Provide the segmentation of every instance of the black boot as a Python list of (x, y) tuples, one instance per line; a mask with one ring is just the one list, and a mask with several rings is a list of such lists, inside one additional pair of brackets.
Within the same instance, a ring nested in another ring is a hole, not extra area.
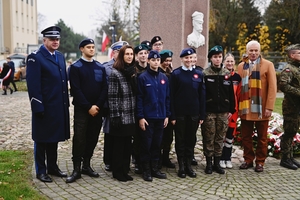
[(178, 159), (179, 169), (178, 170), (178, 174), (177, 172), (178, 177), (182, 178), (186, 178), (186, 175), (184, 167), (184, 163), (183, 159), (179, 158), (181, 159)]
[(135, 165), (135, 169), (134, 170), (135, 174), (142, 174), (143, 173), (141, 168), (140, 164), (136, 163)]
[(87, 175), (91, 177), (99, 177), (99, 174), (93, 170), (91, 166), (90, 165), (90, 160), (92, 159), (88, 158), (86, 159), (84, 159), (81, 173)]
[(191, 166), (192, 159), (191, 161), (191, 159), (187, 159), (185, 165), (185, 171), (188, 176), (194, 178), (196, 177), (196, 174), (193, 170)]
[(9, 87), (10, 91), (10, 94), (14, 93), (12, 92), (14, 91), (10, 88)]
[(294, 164), (295, 165), (299, 168), (300, 168), (300, 163), (296, 160), (294, 159), (293, 154), (292, 152), (290, 155), (291, 162), (292, 161)]
[(3, 89), (3, 91), (2, 95), (7, 95), (6, 89)]
[(290, 169), (297, 170), (298, 168), (289, 157), (287, 154), (283, 154), (280, 164), (280, 166)]
[(162, 165), (168, 168), (175, 168), (175, 164), (170, 161), (169, 156), (169, 151), (167, 150), (163, 150), (162, 163)]
[(225, 174), (225, 171), (221, 168), (220, 163), (220, 157), (214, 157), (214, 169), (217, 173), (221, 174)]
[(147, 163), (143, 163), (143, 179), (146, 181), (152, 181), (153, 180), (151, 174), (150, 165), (147, 161)]
[(151, 172), (152, 176), (160, 179), (165, 179), (167, 178), (165, 173), (163, 173), (159, 170), (158, 165), (158, 161), (152, 161), (151, 166), (152, 167)]
[(210, 157), (206, 156), (206, 166), (205, 173), (208, 174), (212, 174), (212, 157)]
[(71, 183), (80, 178), (81, 178), (81, 162), (73, 162), (74, 169), (72, 173), (68, 178), (67, 176), (66, 183)]
[(194, 154), (191, 162), (191, 165), (196, 166), (198, 165), (198, 163), (194, 156)]

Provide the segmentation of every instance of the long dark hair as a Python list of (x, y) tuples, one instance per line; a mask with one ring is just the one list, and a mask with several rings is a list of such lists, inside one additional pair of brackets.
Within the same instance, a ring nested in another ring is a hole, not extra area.
[(129, 45), (124, 45), (119, 51), (119, 53), (115, 62), (113, 66), (116, 69), (120, 71), (123, 71), (125, 66), (128, 65), (134, 65), (135, 61), (135, 56), (133, 52), (133, 59), (131, 63), (129, 64), (125, 63), (124, 58), (125, 53), (126, 49), (130, 48), (131, 49), (132, 49), (134, 53), (134, 51), (133, 47)]

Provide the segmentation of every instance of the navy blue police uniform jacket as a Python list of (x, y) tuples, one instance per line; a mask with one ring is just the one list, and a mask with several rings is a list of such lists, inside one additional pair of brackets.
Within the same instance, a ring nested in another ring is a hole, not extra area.
[[(42, 45), (38, 50), (32, 53), (27, 57), (26, 78), (32, 113), (32, 139), (36, 142), (42, 142), (49, 143), (63, 141), (70, 138), (69, 102), (69, 99), (67, 83), (66, 64), (64, 56), (59, 51), (55, 51), (56, 59), (50, 54), (46, 48)], [(39, 118), (34, 114), (40, 112), (44, 112), (44, 118)]]

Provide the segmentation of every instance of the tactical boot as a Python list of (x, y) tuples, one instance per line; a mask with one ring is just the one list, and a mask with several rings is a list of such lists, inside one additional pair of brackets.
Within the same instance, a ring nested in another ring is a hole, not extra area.
[(3, 89), (3, 91), (2, 95), (7, 95), (7, 93), (6, 89)]
[(208, 174), (212, 174), (212, 170), (213, 172), (212, 167), (212, 157), (210, 157), (206, 156), (206, 166), (205, 173)]
[(179, 168), (177, 173), (178, 177), (182, 178), (186, 178), (186, 174), (184, 166), (184, 162), (183, 159), (178, 159)]
[(294, 164), (295, 165), (299, 168), (300, 168), (300, 163), (296, 160), (294, 159), (293, 154), (292, 152), (290, 155), (291, 162), (292, 161)]
[(287, 155), (283, 155), (282, 160), (281, 158), (280, 166), (290, 169), (295, 170), (299, 169), (298, 168), (293, 162)]
[(196, 177), (196, 174), (193, 170), (191, 166), (192, 159), (191, 161), (191, 159), (187, 159), (185, 165), (185, 171), (188, 176), (194, 178)]
[(220, 174), (225, 174), (225, 171), (221, 168), (220, 163), (220, 157), (214, 157), (214, 167), (213, 167), (216, 172)]
[(68, 178), (67, 176), (66, 183), (71, 183), (80, 178), (81, 178), (81, 162), (73, 162), (74, 169), (72, 173)]
[(152, 181), (153, 179), (151, 175), (150, 164), (147, 162), (148, 163), (144, 163), (143, 166), (143, 179), (146, 181)]
[(152, 161), (151, 165), (152, 169), (151, 172), (152, 176), (160, 179), (165, 179), (167, 178), (165, 173), (162, 173), (158, 168), (158, 161)]

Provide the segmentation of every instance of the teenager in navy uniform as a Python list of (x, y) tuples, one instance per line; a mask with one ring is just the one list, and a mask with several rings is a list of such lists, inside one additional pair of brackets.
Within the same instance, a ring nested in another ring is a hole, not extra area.
[(199, 126), (203, 122), (205, 113), (205, 86), (203, 82), (203, 75), (201, 71), (193, 68), (192, 65), (192, 56), (193, 50), (190, 48), (184, 48), (180, 55), (182, 66), (176, 69), (172, 72), (171, 79), (171, 121), (175, 126), (175, 146), (179, 167), (177, 175), (181, 178), (185, 178), (187, 175), (194, 178), (196, 174), (191, 167), (191, 163), (194, 152), (196, 133)]
[(69, 107), (69, 99), (67, 83), (66, 64), (64, 56), (57, 50), (60, 43), (60, 28), (56, 26), (51, 26), (42, 31), (43, 37), (43, 45), (36, 51), (30, 54), (27, 58), (27, 78), (26, 78), (32, 113), (32, 138), (34, 141), (34, 157), (35, 161), (36, 177), (43, 182), (52, 182), (52, 178), (47, 175), (49, 174), (61, 177), (65, 177), (68, 175), (60, 170), (57, 164), (57, 152), (58, 142), (66, 140), (70, 138)]
[(167, 76), (159, 71), (160, 60), (160, 56), (158, 52), (153, 50), (149, 52), (148, 59), (149, 66), (145, 72), (141, 74), (138, 78), (137, 107), (137, 117), (139, 120), (139, 125), (142, 131), (141, 133), (141, 151), (140, 153), (141, 161), (143, 164), (143, 179), (146, 181), (152, 181), (152, 177), (154, 177), (162, 179), (166, 179), (166, 174), (160, 172), (158, 165), (159, 158), (160, 156), (161, 142), (163, 135), (163, 129), (167, 126), (170, 113), (169, 82)]
[[(98, 139), (102, 125), (102, 118), (104, 111), (104, 104), (107, 100), (107, 96), (108, 88), (105, 68), (97, 61), (93, 59), (95, 52), (95, 47), (94, 40), (88, 38), (81, 41), (79, 45), (79, 48), (83, 56), (70, 66), (70, 77), (71, 93), (73, 97), (74, 113), (74, 131), (72, 151), (73, 171), (71, 175), (66, 179), (66, 183), (70, 183), (81, 177), (81, 173), (93, 177), (99, 177), (99, 174), (92, 169), (90, 161), (93, 155), (94, 149), (97, 145)], [(81, 162), (82, 164), (82, 170), (81, 167)]]

